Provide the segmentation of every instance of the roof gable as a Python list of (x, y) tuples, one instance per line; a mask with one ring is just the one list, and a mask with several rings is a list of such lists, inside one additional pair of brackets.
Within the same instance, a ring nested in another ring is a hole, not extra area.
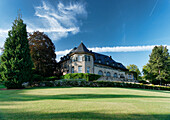
[(75, 51), (77, 53), (89, 52), (89, 51), (83, 43), (81, 43), (77, 48)]

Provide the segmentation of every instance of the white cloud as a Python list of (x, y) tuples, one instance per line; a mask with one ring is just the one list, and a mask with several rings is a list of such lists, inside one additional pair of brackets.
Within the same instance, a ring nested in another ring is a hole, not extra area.
[(3, 47), (5, 41), (9, 30), (0, 29), (0, 47)]
[[(47, 3), (43, 1), (41, 6), (37, 6), (33, 8), (35, 8), (35, 16), (39, 18), (35, 19), (34, 17), (32, 20), (25, 20), (27, 25), (27, 31), (29, 32), (38, 31), (47, 33), (52, 40), (58, 40), (64, 37), (66, 37), (70, 34), (75, 34), (79, 32), (80, 32), (80, 23), (77, 18), (78, 17), (86, 17), (87, 15), (86, 9), (84, 4), (76, 2), (77, 3), (70, 3), (66, 5), (60, 2), (59, 1), (57, 5), (57, 1), (54, 5), (47, 4)], [(8, 31), (11, 29), (6, 29), (0, 28), (0, 47), (3, 47), (6, 37), (8, 37)]]
[(56, 8), (53, 6), (43, 1), (41, 6), (39, 6), (35, 7), (35, 16), (39, 17), (41, 20), (39, 21), (42, 21), (43, 27), (41, 28), (38, 26), (37, 26), (33, 28), (28, 27), (28, 32), (32, 32), (38, 30), (42, 32), (46, 32), (53, 40), (57, 40), (63, 37), (67, 37), (69, 33), (70, 34), (75, 34), (79, 32), (80, 30), (79, 26), (79, 22), (77, 18), (77, 16), (86, 16), (87, 14), (85, 7), (85, 5), (81, 3), (71, 3), (67, 5), (64, 4), (60, 2), (57, 4)]
[[(94, 52), (129, 52), (144, 51), (151, 51), (154, 47), (155, 46), (157, 45), (149, 45), (151, 46), (147, 45), (149, 46), (125, 46), (111, 47), (102, 47), (88, 48), (88, 49), (93, 51)], [(70, 51), (68, 48), (67, 50), (54, 52), (57, 54), (55, 55), (65, 55), (70, 52), (71, 48)], [(170, 45), (165, 45), (163, 46), (167, 46), (168, 49), (170, 49)]]

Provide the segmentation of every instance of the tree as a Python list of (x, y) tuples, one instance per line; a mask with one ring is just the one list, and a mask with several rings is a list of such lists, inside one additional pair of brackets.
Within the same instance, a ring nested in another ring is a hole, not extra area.
[(33, 61), (36, 73), (37, 73), (43, 76), (51, 76), (53, 75), (55, 70), (56, 70), (56, 60), (55, 47), (50, 38), (42, 32), (36, 31), (37, 32), (33, 32), (33, 34), (29, 34), (29, 45), (31, 50), (30, 54), (31, 52), (32, 61)]
[(149, 79), (150, 82), (154, 81), (153, 78), (155, 77), (153, 73), (151, 71), (151, 66), (149, 64), (145, 64), (147, 65), (144, 65), (142, 70), (143, 74), (142, 78), (144, 79), (142, 80), (148, 81)]
[(31, 80), (32, 74), (32, 64), (33, 66), (31, 59), (29, 46), (27, 37), (26, 24), (25, 25), (19, 15), (18, 17), (14, 22), (11, 30), (8, 32), (8, 36), (9, 36), (6, 40), (4, 45), (4, 49), (3, 53), (1, 57), (1, 68), (2, 72), (1, 73), (2, 79), (5, 83), (5, 86), (8, 88), (21, 88), (23, 87), (22, 84)]
[(152, 83), (157, 84), (167, 83), (169, 80), (170, 75), (169, 72), (170, 74), (169, 65), (170, 67), (169, 55), (167, 47), (165, 47), (161, 45), (162, 46), (155, 46), (152, 50), (152, 52), (150, 56), (149, 62), (143, 69), (143, 71), (145, 78), (149, 79)]
[(131, 63), (128, 67), (127, 65), (127, 69), (129, 69), (129, 71), (132, 71), (137, 73), (137, 79), (140, 80), (141, 78), (141, 73), (139, 69), (136, 65), (132, 64)]

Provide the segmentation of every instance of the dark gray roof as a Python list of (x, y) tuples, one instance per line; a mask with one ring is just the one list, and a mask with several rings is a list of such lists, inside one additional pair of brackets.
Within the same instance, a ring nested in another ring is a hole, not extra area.
[(83, 43), (81, 41), (81, 43), (77, 48), (75, 51), (77, 53), (89, 52), (89, 51)]
[(94, 55), (94, 63), (105, 65), (115, 68), (125, 70), (127, 70), (125, 66), (122, 64), (115, 61), (110, 57), (112, 56), (109, 56), (93, 52), (88, 50), (84, 44), (82, 42), (78, 47), (74, 47), (67, 55), (62, 57), (60, 62), (62, 62), (62, 61), (70, 59), (70, 56), (69, 55), (73, 53), (90, 53)]
[(115, 61), (110, 57), (112, 56), (108, 56), (101, 54), (93, 52), (92, 53), (94, 54), (95, 58), (94, 63), (106, 65), (111, 67), (118, 68), (122, 69), (127, 70), (125, 66), (122, 65), (122, 64)]
[(70, 54), (74, 53), (77, 48), (78, 47), (74, 47), (68, 54)]

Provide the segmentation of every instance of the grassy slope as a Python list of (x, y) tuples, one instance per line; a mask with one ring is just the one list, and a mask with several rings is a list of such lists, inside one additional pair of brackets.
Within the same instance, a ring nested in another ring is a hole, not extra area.
[(98, 120), (106, 119), (110, 120), (114, 119), (115, 120), (129, 120), (133, 119), (148, 120), (146, 119), (153, 120), (170, 120), (170, 91), (163, 91), (143, 90), (137, 89), (115, 88), (37, 88), (35, 89), (13, 90), (0, 90), (0, 119), (4, 118), (8, 120), (12, 119), (15, 120), (20, 120), (34, 119), (39, 120), (60, 119), (71, 120), (69, 119), (93, 120), (91, 119)]

